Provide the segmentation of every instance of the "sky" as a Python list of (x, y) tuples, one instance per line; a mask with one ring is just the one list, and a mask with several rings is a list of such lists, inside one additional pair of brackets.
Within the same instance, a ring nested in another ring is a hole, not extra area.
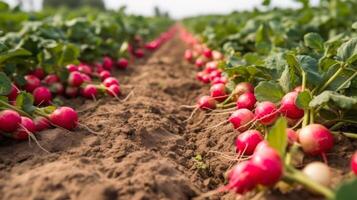
[[(235, 10), (248, 10), (261, 5), (262, 0), (104, 0), (106, 7), (112, 9), (116, 9), (124, 5), (128, 6), (127, 7), (127, 12), (136, 14), (149, 15), (153, 15), (153, 8), (157, 6), (164, 11), (168, 11), (172, 17), (176, 18), (180, 18), (190, 16), (202, 14), (222, 14), (229, 13)], [(272, 0), (272, 6), (287, 7), (295, 7), (300, 6), (295, 1), (291, 0)], [(36, 9), (41, 9), (42, 0), (22, 0), (25, 2), (33, 1)], [(4, 0), (14, 6), (18, 0)], [(313, 5), (317, 4), (319, 0), (309, 0)], [(29, 8), (25, 4), (25, 8)]]

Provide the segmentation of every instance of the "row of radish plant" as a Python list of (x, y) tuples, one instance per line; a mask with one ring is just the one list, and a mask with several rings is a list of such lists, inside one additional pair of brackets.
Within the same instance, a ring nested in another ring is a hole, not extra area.
[[(181, 39), (189, 45), (183, 57), (197, 67), (196, 79), (204, 84), (210, 84), (210, 94), (199, 98), (189, 119), (199, 110), (208, 111), (210, 116), (225, 115), (228, 119), (218, 124), (214, 124), (206, 130), (212, 130), (227, 123), (232, 124), (233, 129), (239, 133), (235, 141), (238, 163), (230, 169), (227, 177), (228, 184), (204, 195), (211, 195), (219, 192), (232, 191), (240, 195), (253, 191), (265, 192), (268, 188), (299, 184), (316, 194), (320, 194), (327, 199), (355, 199), (357, 194), (353, 188), (357, 188), (357, 180), (353, 175), (357, 175), (357, 152), (349, 158), (351, 171), (344, 182), (338, 188), (330, 189), (332, 176), (331, 169), (328, 165), (328, 153), (334, 148), (340, 148), (336, 142), (336, 137), (346, 137), (352, 140), (357, 138), (356, 127), (357, 91), (357, 18), (353, 10), (356, 1), (321, 1), (319, 7), (311, 7), (305, 2), (301, 8), (296, 10), (282, 9), (236, 13), (224, 16), (205, 16), (187, 19), (182, 22), (188, 29), (180, 27)], [(301, 164), (296, 158), (301, 153), (315, 158), (315, 162)]]
[[(53, 16), (36, 13), (25, 13), (7, 8), (0, 16), (12, 16), (10, 22), (17, 24), (10, 28), (8, 24), (0, 24), (3, 31), (0, 34), (0, 136), (20, 140), (36, 139), (35, 133), (54, 127), (58, 127), (73, 131), (79, 124), (78, 114), (73, 108), (63, 105), (64, 98), (85, 98), (94, 100), (103, 96), (109, 96), (119, 99), (121, 92), (119, 80), (113, 76), (113, 69), (124, 70), (137, 59), (157, 49), (174, 34), (175, 28), (171, 28), (166, 32), (171, 22), (168, 18), (146, 18), (139, 16), (125, 15), (123, 11), (100, 12), (93, 10), (94, 14), (83, 17), (85, 12), (78, 11), (78, 16), (68, 16), (66, 11)], [(27, 20), (23, 20), (24, 16), (28, 16)], [(42, 18), (31, 17), (35, 15)], [(13, 27), (18, 27), (15, 31)]]

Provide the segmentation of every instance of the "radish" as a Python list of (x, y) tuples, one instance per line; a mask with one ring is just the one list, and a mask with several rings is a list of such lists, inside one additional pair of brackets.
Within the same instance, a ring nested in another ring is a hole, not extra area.
[(289, 128), (287, 129), (286, 130), (288, 140), (288, 144), (291, 145), (295, 143), (296, 142), (298, 142), (298, 134), (292, 129)]
[(120, 90), (120, 86), (115, 84), (111, 85), (106, 89), (107, 93), (108, 94), (113, 97), (117, 97), (120, 93), (121, 92)]
[(34, 134), (36, 131), (36, 127), (32, 119), (31, 119), (27, 117), (21, 117), (21, 121), (19, 126), (17, 130), (12, 133), (13, 138), (17, 140), (24, 140), (28, 139), (30, 133)]
[(304, 110), (299, 108), (296, 104), (295, 102), (297, 98), (298, 94), (298, 92), (289, 92), (282, 98), (281, 103), (280, 109), (280, 113), (285, 116), (292, 119), (298, 119), (304, 116)]
[(210, 73), (216, 70), (217, 70), (218, 63), (216, 61), (212, 61), (207, 63), (206, 62), (205, 69), (204, 71), (208, 73)]
[(91, 83), (92, 81), (92, 79), (90, 78), (91, 77), (86, 74), (82, 73), (81, 75), (84, 83)]
[(45, 71), (41, 68), (36, 68), (36, 69), (30, 72), (29, 74), (36, 76), (38, 79), (43, 79), (45, 76)]
[(249, 128), (248, 125), (253, 121), (255, 117), (253, 113), (250, 110), (246, 109), (241, 109), (234, 111), (231, 115), (228, 120), (231, 124), (232, 122), (233, 127), (239, 131), (245, 131)]
[(236, 97), (238, 97), (243, 94), (249, 92), (254, 93), (254, 87), (251, 83), (247, 82), (240, 82), (242, 83), (238, 83), (235, 88), (233, 92), (234, 93)]
[(208, 48), (206, 48), (203, 50), (203, 54), (206, 58), (211, 59), (212, 57), (212, 50)]
[(13, 83), (12, 82), (12, 86), (10, 92), (7, 96), (9, 101), (15, 101), (20, 92), (20, 91), (17, 86)]
[(105, 70), (101, 71), (103, 72), (100, 72), (99, 76), (102, 81), (103, 81), (107, 78), (111, 76), (111, 73), (109, 71)]
[(126, 69), (127, 68), (129, 63), (127, 59), (123, 58), (120, 58), (117, 63), (118, 68), (121, 69)]
[(59, 83), (54, 83), (49, 86), (50, 91), (55, 94), (60, 95), (64, 93), (64, 87), (62, 83), (58, 82)]
[(210, 72), (208, 76), (209, 76), (210, 81), (213, 81), (214, 79), (215, 78), (223, 76), (221, 75), (221, 71), (219, 70), (215, 70), (213, 71), (211, 73)]
[(43, 80), (44, 83), (48, 85), (50, 85), (54, 83), (60, 82), (60, 78), (56, 75), (54, 74), (50, 74), (46, 76)]
[(264, 186), (271, 186), (278, 182), (282, 176), (283, 174), (283, 164), (280, 157), (278, 152), (277, 151), (266, 144), (267, 143), (261, 142), (263, 144), (258, 144), (251, 160), (252, 163), (259, 167), (262, 172), (262, 175), (259, 180), (259, 184), (263, 185)]
[(140, 49), (136, 49), (134, 53), (134, 55), (138, 58), (143, 58), (145, 55), (144, 50), (139, 48)]
[(292, 90), (295, 92), (299, 92), (297, 93), (302, 92), (302, 86), (298, 86)]
[(67, 86), (65, 90), (65, 92), (66, 96), (72, 98), (77, 97), (78, 93), (78, 88), (76, 87)]
[(352, 157), (351, 162), (351, 168), (354, 174), (357, 176), (357, 152), (355, 152)]
[(66, 69), (69, 71), (67, 72), (71, 72), (78, 71), (78, 67), (76, 65), (72, 64), (68, 65), (67, 64)]
[(51, 114), (49, 116), (50, 121), (55, 125), (70, 130), (72, 130), (77, 127), (78, 123), (78, 116), (76, 111), (69, 107), (61, 107), (59, 108), (58, 108)]
[(112, 70), (114, 63), (112, 59), (110, 57), (106, 56), (103, 58), (103, 68), (110, 71), (111, 70)]
[(193, 58), (193, 55), (191, 50), (187, 49), (184, 54), (184, 58), (188, 61), (191, 62)]
[(215, 50), (213, 51), (212, 52), (212, 56), (214, 60), (222, 60), (223, 58), (223, 54), (220, 52)]
[(195, 62), (195, 66), (198, 68), (199, 68), (203, 67), (205, 63), (202, 58), (197, 58)]
[(0, 131), (7, 132), (12, 132), (16, 130), (21, 122), (21, 117), (16, 111), (10, 110), (2, 110), (4, 111), (0, 111)]
[(273, 124), (276, 120), (278, 116), (278, 111), (274, 103), (267, 101), (263, 101), (265, 102), (258, 103), (257, 107), (256, 105), (255, 114), (257, 119), (261, 124), (265, 125), (269, 125)]
[(305, 166), (303, 170), (302, 170), (304, 174), (312, 180), (322, 185), (327, 186), (328, 186), (332, 177), (331, 176), (330, 168), (325, 164), (321, 162), (312, 162)]
[(84, 81), (82, 77), (82, 74), (79, 72), (71, 72), (69, 75), (68, 80), (68, 84), (72, 86), (77, 87), (81, 86), (81, 85)]
[(34, 97), (34, 101), (36, 105), (47, 105), (51, 102), (52, 98), (52, 95), (49, 89), (46, 87), (41, 86), (41, 87), (36, 88), (32, 93)]
[(111, 86), (112, 85), (119, 85), (119, 83), (117, 79), (113, 77), (109, 77), (107, 78), (103, 81), (103, 85), (107, 87)]
[(35, 125), (37, 133), (38, 132), (51, 128), (49, 127), (51, 127), (50, 122), (47, 118), (43, 117), (39, 117), (41, 116), (37, 117), (33, 120), (33, 121)]
[(331, 133), (327, 128), (322, 125), (318, 124), (311, 124), (309, 125), (304, 127), (300, 130), (299, 135), (299, 141), (304, 151), (305, 152), (312, 155), (322, 155), (333, 147), (334, 141), (333, 137)]
[(238, 154), (251, 155), (253, 154), (256, 147), (262, 140), (263, 142), (263, 138), (260, 132), (256, 130), (249, 130), (240, 134), (236, 139), (235, 143), (236, 147), (236, 151)]
[(254, 94), (250, 92), (248, 92), (239, 96), (236, 102), (236, 105), (237, 109), (245, 108), (250, 110), (254, 109), (256, 101), (256, 98)]
[(82, 63), (78, 66), (78, 71), (79, 71), (88, 75), (92, 74), (92, 70), (91, 67), (86, 64)]
[(81, 91), (81, 95), (86, 98), (91, 99), (96, 97), (94, 96), (96, 96), (98, 92), (96, 86), (92, 84), (89, 84), (85, 86)]
[(252, 162), (250, 161), (244, 161), (235, 165), (232, 169), (228, 174), (228, 185), (227, 185), (222, 189), (227, 190), (231, 190), (239, 194), (243, 194), (253, 189), (258, 185), (260, 178), (261, 180), (262, 173), (261, 169)]
[(224, 84), (216, 84), (212, 86), (211, 85), (210, 92), (210, 96), (214, 98), (216, 100), (220, 102), (225, 100), (226, 99), (228, 95), (227, 94), (226, 88)]
[(33, 90), (34, 90), (41, 85), (40, 78), (39, 80), (36, 76), (32, 75), (27, 75), (24, 77), (26, 81), (25, 87), (24, 85), (24, 89), (28, 92), (33, 92)]
[(104, 69), (102, 65), (103, 64), (97, 63), (95, 63), (96, 72), (99, 73), (101, 73)]
[(203, 96), (199, 98), (197, 103), (197, 107), (203, 110), (212, 110), (216, 108), (216, 103), (215, 99), (210, 96)]
[(222, 83), (222, 84), (226, 84), (228, 81), (226, 77), (215, 77), (211, 82), (212, 85)]

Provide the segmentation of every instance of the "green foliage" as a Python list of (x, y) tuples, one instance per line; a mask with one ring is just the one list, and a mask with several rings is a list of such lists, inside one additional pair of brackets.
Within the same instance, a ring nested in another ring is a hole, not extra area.
[(55, 8), (62, 7), (67, 7), (72, 9), (76, 9), (81, 7), (83, 6), (87, 6), (92, 7), (98, 9), (103, 9), (105, 8), (104, 3), (102, 0), (59, 0), (61, 1), (55, 0), (44, 0), (43, 5), (45, 7), (51, 7)]

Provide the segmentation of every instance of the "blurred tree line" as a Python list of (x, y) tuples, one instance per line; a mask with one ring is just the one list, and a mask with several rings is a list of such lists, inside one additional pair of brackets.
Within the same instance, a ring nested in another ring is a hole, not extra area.
[(51, 7), (55, 8), (59, 7), (78, 8), (82, 6), (87, 6), (99, 9), (105, 9), (105, 6), (103, 0), (44, 0), (43, 2), (43, 6), (46, 7)]

